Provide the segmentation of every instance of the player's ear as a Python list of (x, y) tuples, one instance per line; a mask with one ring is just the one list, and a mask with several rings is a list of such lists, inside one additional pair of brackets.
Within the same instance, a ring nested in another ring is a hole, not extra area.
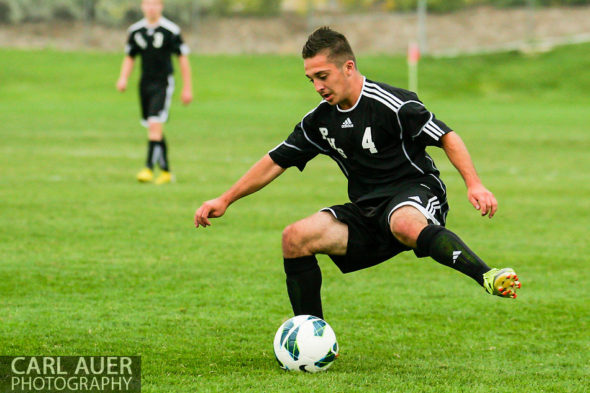
[(355, 70), (355, 64), (353, 60), (347, 60), (344, 64), (344, 71), (345, 71), (347, 75), (351, 75)]

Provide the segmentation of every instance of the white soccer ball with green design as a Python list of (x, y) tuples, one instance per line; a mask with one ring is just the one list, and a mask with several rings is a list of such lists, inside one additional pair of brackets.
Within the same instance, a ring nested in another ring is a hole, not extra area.
[(309, 315), (299, 315), (288, 320), (279, 327), (274, 339), (274, 350), (276, 358), (281, 368), (291, 371), (301, 371), (314, 373), (328, 369), (336, 358), (339, 350), (335, 334), (329, 324), (322, 319)]

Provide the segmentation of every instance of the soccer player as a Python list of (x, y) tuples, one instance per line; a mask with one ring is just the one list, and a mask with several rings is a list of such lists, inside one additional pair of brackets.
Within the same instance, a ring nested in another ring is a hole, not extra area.
[(516, 289), (521, 286), (512, 268), (491, 269), (455, 234), (444, 227), (448, 208), (445, 186), (433, 161), (425, 150), (427, 146), (440, 146), (464, 179), (469, 200), (482, 216), (493, 217), (497, 209), (497, 202), (493, 194), (483, 186), (475, 170), (468, 152), (460, 137), (425, 107), (415, 93), (367, 79), (359, 72), (353, 52), (345, 37), (327, 27), (321, 27), (310, 35), (302, 51), (306, 76), (323, 99), (318, 106), (306, 114), (287, 139), (264, 156), (230, 188), (218, 198), (204, 202), (195, 212), (195, 226), (209, 226), (211, 218), (222, 216), (231, 203), (264, 187), (293, 165), (302, 171), (307, 162), (319, 154), (327, 155), (336, 162), (348, 180), (349, 203), (332, 206), (290, 225), (283, 232), (282, 245), (288, 295), (295, 315), (307, 314), (323, 317), (320, 293), (322, 278), (315, 254), (327, 254), (344, 274), (378, 264), (401, 252), (411, 250), (419, 257), (428, 256), (471, 277), (489, 293), (503, 297), (516, 298)]
[(126, 90), (129, 77), (133, 69), (135, 56), (139, 54), (141, 58), (141, 77), (139, 89), (142, 114), (142, 124), (148, 128), (148, 144), (146, 166), (136, 175), (139, 182), (151, 182), (154, 178), (153, 166), (157, 163), (161, 170), (160, 175), (155, 179), (156, 184), (170, 183), (173, 179), (170, 169), (167, 146), (163, 131), (163, 124), (167, 121), (174, 87), (173, 69), (171, 59), (172, 52), (178, 56), (183, 85), (181, 100), (186, 105), (193, 100), (190, 63), (188, 57), (189, 49), (183, 42), (179, 26), (162, 16), (163, 6), (162, 0), (142, 0), (141, 7), (144, 18), (128, 28), (128, 38), (126, 48), (126, 55), (123, 61), (119, 78), (117, 82), (117, 89), (122, 92)]

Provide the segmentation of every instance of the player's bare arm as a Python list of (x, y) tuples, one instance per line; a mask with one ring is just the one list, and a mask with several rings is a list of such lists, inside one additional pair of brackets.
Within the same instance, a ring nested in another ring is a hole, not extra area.
[(121, 68), (120, 76), (117, 82), (116, 86), (119, 91), (123, 92), (127, 89), (128, 79), (133, 69), (134, 65), (134, 61), (133, 57), (129, 56), (125, 56)]
[(190, 63), (187, 55), (180, 55), (178, 58), (181, 74), (183, 82), (183, 89), (181, 93), (181, 99), (183, 104), (187, 105), (193, 100), (192, 83), (192, 77)]
[(460, 173), (463, 178), (467, 188), (468, 196), (469, 201), (476, 209), (480, 211), (482, 216), (489, 215), (489, 219), (493, 217), (497, 210), (497, 201), (492, 192), (485, 188), (477, 174), (469, 153), (464, 143), (458, 134), (454, 132), (449, 132), (442, 137), (442, 146), (446, 154), (450, 161)]
[(196, 227), (202, 226), (205, 227), (211, 225), (209, 218), (216, 218), (222, 216), (225, 212), (228, 206), (237, 200), (243, 197), (258, 191), (274, 180), (286, 170), (276, 164), (268, 154), (264, 156), (255, 164), (228, 190), (220, 196), (218, 198), (204, 202), (196, 211), (194, 221)]

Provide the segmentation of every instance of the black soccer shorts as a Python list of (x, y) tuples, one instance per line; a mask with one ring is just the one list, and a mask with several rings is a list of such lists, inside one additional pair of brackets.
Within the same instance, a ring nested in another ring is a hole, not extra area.
[(174, 90), (174, 80), (172, 76), (169, 76), (167, 80), (142, 80), (140, 83), (140, 99), (142, 115), (142, 125), (147, 126), (150, 121), (164, 123), (168, 120), (170, 106), (173, 92)]
[(429, 223), (444, 226), (449, 208), (444, 190), (432, 181), (421, 179), (421, 181), (410, 183), (400, 187), (399, 191), (390, 196), (381, 199), (370, 207), (360, 206), (353, 203), (332, 206), (321, 210), (331, 213), (334, 217), (348, 226), (348, 237), (347, 252), (345, 256), (329, 255), (334, 262), (343, 273), (347, 273), (371, 267), (387, 260), (400, 253), (411, 249), (398, 241), (391, 232), (389, 224), (390, 217), (396, 209), (405, 206), (412, 206), (419, 210), (427, 219)]

